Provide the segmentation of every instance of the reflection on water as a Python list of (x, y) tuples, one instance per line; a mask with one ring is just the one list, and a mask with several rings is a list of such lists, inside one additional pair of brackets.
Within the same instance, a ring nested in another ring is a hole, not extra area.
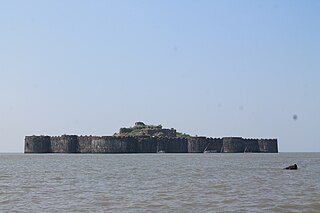
[[(199, 211), (218, 212), (234, 211), (239, 212), (289, 212), (318, 212), (320, 208), (320, 153), (243, 154), (212, 154), (118, 154), (112, 155), (84, 154), (4, 154), (0, 155), (0, 211), (35, 212), (135, 212), (195, 212)], [(282, 168), (296, 162), (300, 168), (295, 171), (282, 170)]]

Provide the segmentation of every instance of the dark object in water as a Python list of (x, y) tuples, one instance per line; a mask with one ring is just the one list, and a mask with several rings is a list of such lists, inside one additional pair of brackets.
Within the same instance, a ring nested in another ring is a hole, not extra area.
[(296, 164), (292, 165), (291, 165), (285, 168), (287, 170), (297, 170), (298, 168)]

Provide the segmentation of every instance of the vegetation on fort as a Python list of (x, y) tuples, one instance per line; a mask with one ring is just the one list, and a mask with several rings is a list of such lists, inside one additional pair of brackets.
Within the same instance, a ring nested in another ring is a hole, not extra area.
[(179, 132), (177, 132), (176, 135), (177, 138), (191, 138), (192, 136), (191, 135)]
[(185, 138), (189, 138), (193, 136), (190, 136), (190, 135), (178, 132), (173, 128), (169, 129), (164, 129), (163, 130), (162, 125), (147, 125), (142, 122), (136, 122), (134, 126), (132, 127), (128, 127), (120, 128), (119, 133), (115, 133), (114, 136), (121, 137), (125, 136), (140, 137), (144, 136), (159, 137), (170, 137)]

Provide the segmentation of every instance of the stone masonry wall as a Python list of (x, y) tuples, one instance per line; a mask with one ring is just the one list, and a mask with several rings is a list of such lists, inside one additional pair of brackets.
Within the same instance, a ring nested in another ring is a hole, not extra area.
[(79, 151), (79, 147), (78, 136), (74, 135), (64, 135), (56, 137), (51, 137), (50, 142), (51, 140), (51, 151), (54, 153), (78, 153)]
[(206, 151), (211, 152), (217, 152), (217, 153), (221, 152), (223, 142), (221, 138), (215, 138), (197, 137), (193, 137), (189, 139), (188, 140), (188, 152), (191, 153), (202, 153)]
[(25, 139), (25, 153), (50, 153), (51, 151), (51, 146), (50, 137), (48, 136), (26, 136)]
[(258, 144), (258, 139), (243, 139), (244, 143), (245, 143), (245, 147), (244, 152), (250, 152), (257, 153), (261, 152)]
[(168, 153), (203, 153), (204, 151), (213, 152), (237, 153), (246, 152), (278, 153), (277, 139), (244, 139), (240, 137), (211, 138), (201, 137), (181, 138), (159, 137), (122, 137), (104, 136), (100, 137), (96, 136), (87, 136), (64, 135), (55, 137), (43, 136), (25, 136), (25, 153), (155, 153), (161, 151)]
[(259, 139), (258, 142), (259, 148), (261, 152), (270, 153), (278, 153), (278, 146), (277, 139)]
[(241, 137), (224, 137), (223, 140), (223, 152), (230, 153), (243, 153), (245, 149), (246, 145), (244, 141)]

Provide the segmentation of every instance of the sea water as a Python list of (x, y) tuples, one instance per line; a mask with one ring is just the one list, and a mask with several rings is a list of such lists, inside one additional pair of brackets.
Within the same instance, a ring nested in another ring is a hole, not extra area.
[[(247, 153), (233, 154), (206, 153), (208, 154), (0, 154), (0, 212), (320, 212), (320, 153), (290, 153), (268, 154), (253, 154)], [(295, 163), (299, 166), (299, 170), (282, 170), (287, 166)]]

